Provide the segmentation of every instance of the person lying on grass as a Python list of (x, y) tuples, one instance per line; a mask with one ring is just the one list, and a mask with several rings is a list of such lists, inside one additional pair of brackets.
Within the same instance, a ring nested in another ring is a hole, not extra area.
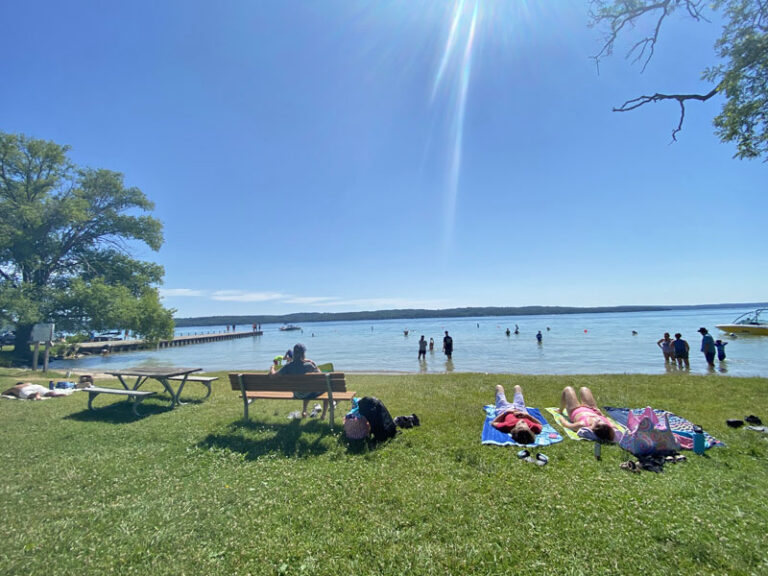
[(560, 413), (565, 417), (562, 426), (577, 431), (582, 428), (588, 428), (600, 442), (613, 442), (615, 435), (614, 428), (598, 407), (590, 389), (586, 387), (581, 387), (578, 396), (572, 386), (566, 386), (561, 397)]
[(496, 400), (495, 404), (496, 416), (490, 424), (495, 428), (504, 433), (509, 433), (516, 443), (524, 445), (534, 443), (536, 435), (540, 433), (543, 428), (542, 423), (528, 413), (524, 400), (521, 387), (516, 384), (514, 391), (513, 403), (508, 403), (503, 386), (496, 385)]
[[(316, 373), (320, 371), (315, 362), (306, 358), (306, 348), (302, 343), (297, 343), (293, 348), (292, 360), (277, 371), (276, 363), (271, 366), (269, 374), (278, 376), (283, 375), (290, 375), (312, 373)], [(294, 398), (303, 400), (302, 418), (307, 417), (307, 407), (310, 400), (321, 395), (321, 392), (305, 393), (294, 392)], [(323, 400), (321, 420), (325, 418), (328, 402), (327, 400)]]
[(5, 395), (14, 396), (21, 399), (41, 400), (44, 397), (66, 396), (67, 394), (58, 390), (50, 390), (44, 386), (27, 382), (20, 382), (15, 385), (1, 394)]

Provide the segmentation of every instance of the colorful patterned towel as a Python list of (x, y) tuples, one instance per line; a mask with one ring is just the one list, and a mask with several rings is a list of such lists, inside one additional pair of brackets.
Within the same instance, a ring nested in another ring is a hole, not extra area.
[[(496, 415), (494, 405), (486, 405), (484, 409), (486, 416), (481, 435), (481, 443), (487, 445), (496, 445), (501, 446), (514, 445), (518, 445), (508, 433), (503, 433), (495, 428), (490, 424)], [(542, 432), (536, 436), (534, 446), (545, 446), (559, 442), (563, 440), (562, 436), (549, 424), (539, 410), (535, 408), (527, 407), (528, 413), (542, 423), (543, 427)]]
[[(652, 409), (661, 422), (663, 421), (664, 415), (668, 416), (671, 430), (680, 444), (682, 449), (693, 450), (693, 429), (694, 425), (689, 421), (673, 413), (660, 409)], [(626, 426), (630, 410), (629, 408), (604, 407), (605, 412), (618, 422)], [(705, 450), (715, 446), (724, 446), (726, 445), (706, 432), (704, 432), (705, 438)], [(646, 408), (637, 408), (632, 410), (637, 416), (641, 416)]]
[[(555, 407), (549, 407), (545, 409), (554, 417), (555, 421), (564, 431), (569, 438), (573, 440), (591, 440), (594, 438), (579, 435), (577, 431), (572, 430), (562, 425), (565, 418), (559, 411), (559, 408)], [(611, 424), (618, 432), (614, 439), (617, 443), (626, 431), (626, 426), (617, 421), (610, 414), (605, 414)]]

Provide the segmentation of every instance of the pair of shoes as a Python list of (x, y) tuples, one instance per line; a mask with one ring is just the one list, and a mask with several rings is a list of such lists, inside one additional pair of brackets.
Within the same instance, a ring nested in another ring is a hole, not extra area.
[(320, 413), (322, 409), (322, 407), (320, 404), (316, 404), (313, 408), (309, 415), (310, 418), (316, 418)]
[(397, 416), (394, 420), (395, 425), (401, 428), (411, 428), (415, 426), (420, 426), (420, 422), (418, 418), (414, 413), (409, 416)]
[(754, 415), (748, 415), (744, 420), (748, 423), (753, 425), (758, 426), (762, 425), (762, 422), (760, 418)]
[(535, 459), (526, 448), (517, 452), (517, 458), (525, 461), (530, 463), (534, 463), (540, 466), (545, 466), (548, 462), (548, 457), (542, 453), (536, 453)]
[(682, 454), (675, 454), (673, 455), (669, 455), (665, 457), (665, 462), (670, 463), (677, 463), (682, 462), (687, 460), (686, 456)]
[(410, 418), (405, 416), (396, 416), (394, 420), (395, 425), (400, 428), (412, 428), (413, 424)]
[(640, 473), (640, 470), (635, 462), (631, 460), (620, 463), (620, 469), (624, 469), (633, 473)]
[(297, 410), (298, 411), (293, 411), (288, 414), (287, 419), (291, 420), (296, 419), (300, 419), (302, 416), (301, 412)]

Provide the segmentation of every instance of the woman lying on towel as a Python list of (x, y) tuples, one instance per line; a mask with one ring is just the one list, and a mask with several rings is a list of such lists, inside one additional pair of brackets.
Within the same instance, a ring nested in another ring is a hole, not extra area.
[(563, 426), (576, 431), (583, 428), (589, 429), (599, 441), (608, 442), (613, 442), (615, 435), (614, 428), (598, 407), (590, 389), (586, 387), (580, 388), (578, 397), (572, 386), (567, 386), (563, 391), (561, 399), (560, 413), (566, 417), (562, 423)]
[(20, 382), (15, 385), (1, 394), (8, 395), (23, 399), (39, 400), (43, 397), (65, 396), (69, 394), (59, 390), (51, 390), (41, 385), (34, 384), (27, 382)]
[(521, 386), (515, 385), (513, 403), (509, 403), (506, 398), (504, 388), (497, 384), (495, 408), (497, 415), (490, 424), (503, 433), (509, 433), (515, 442), (524, 445), (534, 443), (536, 435), (542, 432), (542, 423), (528, 413), (524, 401)]

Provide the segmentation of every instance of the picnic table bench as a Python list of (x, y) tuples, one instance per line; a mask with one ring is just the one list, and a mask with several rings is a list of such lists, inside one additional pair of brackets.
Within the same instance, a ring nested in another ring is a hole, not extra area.
[(177, 376), (169, 377), (168, 380), (182, 381), (182, 385), (179, 389), (178, 394), (180, 396), (185, 381), (187, 382), (195, 382), (203, 384), (207, 389), (207, 394), (201, 399), (206, 400), (212, 393), (211, 383), (219, 378), (216, 376), (188, 375), (185, 380), (183, 376)]
[(327, 373), (312, 373), (293, 375), (285, 375), (262, 373), (230, 373), (229, 378), (232, 389), (241, 392), (244, 408), (244, 419), (248, 420), (248, 407), (251, 401), (257, 399), (290, 400), (295, 398), (294, 393), (304, 394), (311, 393), (320, 394), (312, 400), (328, 401), (330, 412), (330, 425), (334, 425), (334, 403), (342, 400), (351, 401), (357, 392), (347, 390), (344, 372), (329, 372)]
[(157, 394), (153, 391), (147, 391), (133, 390), (91, 386), (83, 389), (89, 393), (88, 406), (89, 410), (93, 410), (92, 401), (93, 403), (94, 398), (100, 394), (107, 394), (127, 396), (127, 400), (131, 402), (133, 411), (136, 416), (139, 416), (137, 409), (138, 404), (147, 397)]

